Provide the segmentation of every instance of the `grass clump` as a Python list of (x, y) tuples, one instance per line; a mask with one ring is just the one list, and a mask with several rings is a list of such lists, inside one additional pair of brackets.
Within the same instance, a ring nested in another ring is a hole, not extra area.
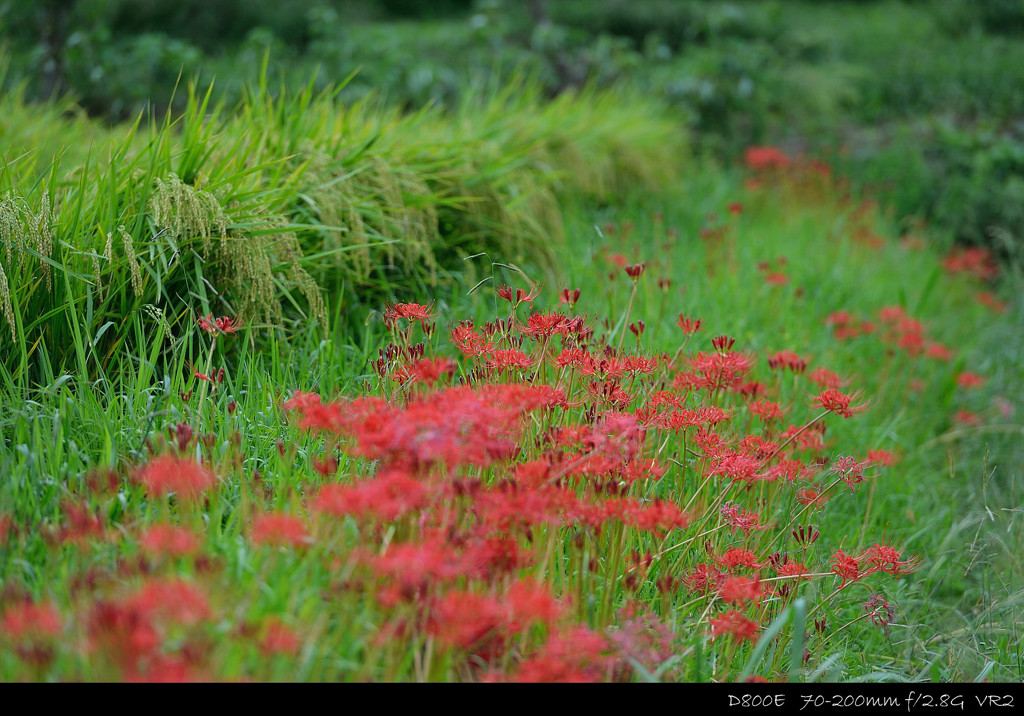
[(80, 164), (57, 157), (48, 167), (24, 145), (14, 145), (0, 178), (4, 199), (3, 311), (9, 371), (22, 376), (44, 349), (58, 372), (86, 344), (96, 359), (78, 357), (79, 365), (116, 366), (130, 350), (132, 317), (149, 305), (160, 311), (176, 331), (198, 313), (224, 312), (265, 327), (326, 325), (329, 301), (336, 311), (415, 287), (432, 288), (465, 256), (490, 249), (520, 263), (528, 255), (542, 257), (561, 232), (556, 196), (578, 191), (608, 200), (634, 181), (652, 186), (667, 173), (661, 152), (684, 150), (679, 130), (649, 102), (623, 103), (592, 90), (565, 96), (556, 107), (543, 106), (537, 87), (525, 81), (512, 90), (474, 95), (454, 113), (431, 108), (405, 116), (368, 99), (350, 106), (336, 102), (336, 91), (270, 92), (265, 81), (253, 88), (233, 113), (211, 103), (212, 94), (192, 95), (182, 116), (110, 132)]

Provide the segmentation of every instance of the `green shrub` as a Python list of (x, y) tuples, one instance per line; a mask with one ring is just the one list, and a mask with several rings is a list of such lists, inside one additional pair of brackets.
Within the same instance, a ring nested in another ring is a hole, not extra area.
[(901, 217), (916, 217), (927, 220), (937, 232), (962, 243), (986, 247), (1005, 259), (1024, 266), (1024, 134), (981, 128), (957, 128), (943, 122), (914, 127), (906, 126), (889, 138), (862, 141), (856, 153), (841, 160), (842, 170), (891, 205), (893, 211)]
[(674, 0), (598, 0), (582, 3), (571, 0), (555, 0), (549, 3), (551, 17), (554, 22), (585, 30), (592, 36), (604, 34), (628, 38), (639, 50), (652, 35), (674, 52), (692, 44), (706, 44), (727, 39), (760, 40), (774, 41), (782, 34), (781, 7), (775, 3), (760, 3), (756, 5), (737, 3), (714, 3)]

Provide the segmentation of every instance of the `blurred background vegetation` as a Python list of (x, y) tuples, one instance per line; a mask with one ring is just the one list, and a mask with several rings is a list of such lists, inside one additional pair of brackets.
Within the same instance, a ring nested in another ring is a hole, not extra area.
[(728, 161), (753, 144), (776, 144), (791, 152), (825, 156), (854, 181), (851, 189), (879, 196), (910, 232), (926, 221), (937, 235), (988, 248), (1020, 266), (1024, 211), (1024, 0), (819, 0), (812, 2), (665, 0), (287, 0), (268, 3), (227, 0), (0, 0), (0, 78), (4, 90), (37, 100), (65, 96), (90, 115), (118, 123), (148, 111), (181, 110), (187, 99), (180, 78), (214, 86), (214, 96), (232, 106), (258, 78), (265, 58), (281, 86), (305, 86), (316, 72), (315, 90), (345, 81), (342, 98), (353, 101), (374, 92), (393, 105), (413, 111), (428, 103), (455, 108), (466, 90), (528, 73), (550, 97), (579, 86), (629, 85), (672, 106), (691, 133), (696, 150)]

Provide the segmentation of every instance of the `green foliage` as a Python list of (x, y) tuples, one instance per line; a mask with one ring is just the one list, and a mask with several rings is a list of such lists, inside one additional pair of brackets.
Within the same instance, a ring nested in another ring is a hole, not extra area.
[(781, 4), (774, 2), (752, 4), (744, 3), (712, 3), (682, 0), (598, 0), (594, 2), (582, 3), (571, 0), (552, 0), (549, 4), (551, 18), (557, 23), (585, 30), (592, 35), (608, 34), (628, 38), (638, 50), (651, 42), (664, 43), (673, 53), (693, 44), (708, 44), (731, 40), (777, 40), (783, 33)]
[(888, 200), (898, 217), (926, 219), (938, 230), (963, 243), (989, 248), (995, 254), (1018, 265), (1024, 260), (1024, 136), (1011, 127), (1003, 131), (982, 128), (959, 128), (947, 123), (933, 122), (916, 128), (906, 127), (888, 137), (861, 136), (857, 151), (842, 159), (842, 165), (852, 178)]
[(942, 30), (954, 36), (970, 33), (986, 32), (991, 34), (1015, 36), (1024, 33), (1024, 4), (1018, 0), (986, 0), (982, 2), (972, 2), (968, 0), (933, 0), (927, 8), (933, 13)]

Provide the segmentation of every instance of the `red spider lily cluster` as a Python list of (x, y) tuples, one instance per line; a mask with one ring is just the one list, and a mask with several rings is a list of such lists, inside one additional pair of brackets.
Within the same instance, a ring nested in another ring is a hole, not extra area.
[[(443, 325), (433, 304), (395, 303), (382, 310), (391, 341), (378, 350), (363, 394), (340, 397), (307, 392), (302, 384), (278, 401), (281, 436), (269, 458), (249, 459), (238, 435), (202, 434), (185, 419), (170, 425), (142, 464), (88, 481), (95, 501), (68, 497), (46, 532), (46, 549), (92, 551), (89, 567), (71, 577), (62, 601), (6, 591), (0, 612), (0, 664), (22, 677), (39, 678), (62, 659), (95, 678), (159, 681), (289, 676), (319, 649), (332, 678), (500, 681), (614, 681), (682, 669), (695, 639), (717, 654), (721, 679), (737, 678), (751, 646), (765, 637), (765, 628), (800, 596), (818, 595), (810, 649), (828, 642), (831, 615), (849, 606), (875, 626), (889, 626), (894, 610), (875, 588), (916, 570), (921, 560), (884, 541), (853, 549), (828, 530), (829, 504), (884, 479), (898, 455), (874, 446), (849, 446), (832, 430), (866, 413), (873, 397), (799, 346), (752, 347), (694, 315), (661, 316), (679, 342), (673, 355), (644, 349), (660, 323), (629, 316), (640, 285), (655, 280), (644, 264), (615, 253), (606, 258), (632, 295), (616, 330), (576, 311), (582, 292), (563, 289), (558, 310), (542, 311), (539, 287), (496, 289), (511, 310), (482, 323), (468, 319)], [(892, 305), (868, 319), (837, 310), (825, 320), (840, 347), (853, 340), (878, 341), (889, 359), (940, 366), (953, 356), (920, 321)], [(746, 162), (760, 177), (781, 172), (824, 173), (769, 147), (749, 151)], [(213, 337), (235, 333), (234, 322), (207, 316), (198, 325)], [(0, 513), (0, 543), (21, 538), (20, 527)], [(984, 378), (965, 370), (949, 380), (966, 389), (983, 386)], [(866, 603), (848, 600), (865, 579), (874, 594)], [(780, 274), (788, 262), (778, 259), (760, 270)], [(103, 568), (94, 566), (117, 545), (117, 557)], [(730, 207), (732, 232), (743, 207)]]
[(954, 352), (946, 346), (929, 338), (924, 323), (909, 316), (901, 306), (886, 306), (879, 310), (876, 322), (856, 317), (845, 309), (831, 313), (826, 320), (826, 324), (832, 328), (837, 339), (847, 341), (874, 334), (890, 351), (898, 350), (911, 357), (921, 357), (938, 361), (950, 361), (954, 356)]
[[(726, 335), (707, 340), (707, 350), (683, 351), (701, 326), (700, 318), (680, 319), (682, 345), (675, 356), (644, 354), (640, 329), (635, 349), (623, 350), (595, 331), (585, 316), (515, 312), (537, 297), (507, 290), (514, 314), (478, 327), (468, 320), (449, 329), (447, 349), (414, 340), (436, 316), (428, 306), (398, 303), (385, 313), (393, 338), (374, 362), (377, 394), (332, 400), (296, 389), (280, 406), (294, 427), (308, 436), (304, 445), (280, 443), (277, 479), (243, 470), (241, 458), (210, 459), (215, 443), (183, 422), (173, 425), (129, 478), (155, 518), (126, 534), (113, 529), (108, 516), (69, 502), (54, 544), (101, 545), (126, 539), (138, 546), (113, 574), (93, 573), (78, 588), (83, 596), (67, 610), (28, 599), (2, 611), (3, 641), (41, 669), (69, 650), (86, 656), (110, 678), (153, 681), (231, 677), (214, 642), (226, 623), (244, 663), (269, 669), (315, 641), (363, 630), (357, 650), (369, 677), (386, 677), (412, 651), (416, 678), (452, 677), (492, 681), (622, 680), (632, 678), (638, 665), (653, 673), (697, 635), (737, 647), (760, 639), (763, 629), (814, 580), (834, 581), (834, 592), (879, 572), (899, 577), (917, 563), (881, 542), (856, 557), (820, 548), (814, 518), (829, 498), (840, 497), (889, 463), (883, 450), (868, 458), (836, 455), (824, 437), (828, 414), (852, 418), (863, 408), (853, 395), (820, 384), (840, 384), (835, 374), (792, 350), (760, 358)], [(293, 564), (331, 576), (317, 603), (325, 618), (311, 622), (277, 610), (251, 620), (232, 602), (255, 598), (232, 593), (232, 575), (208, 550), (228, 519), (268, 576)], [(229, 517), (206, 519), (237, 488), (242, 499)]]
[[(835, 575), (839, 586), (877, 571), (900, 575), (914, 567), (895, 548), (878, 545), (859, 559), (855, 578), (849, 566), (836, 570), (827, 555), (813, 553), (818, 531), (812, 527), (788, 528), (793, 516), (779, 510), (786, 495), (804, 505), (799, 515), (812, 515), (844, 483), (852, 490), (881, 459), (827, 458), (820, 414), (786, 428), (781, 419), (799, 404), (782, 403), (775, 374), (782, 369), (808, 381), (815, 406), (847, 418), (867, 407), (832, 386), (842, 382), (824, 366), (806, 375), (809, 359), (787, 350), (772, 354), (757, 382), (758, 357), (735, 350), (736, 340), (722, 335), (711, 341), (711, 351), (670, 358), (614, 348), (595, 335), (582, 318), (535, 312), (524, 319), (497, 320), (480, 329), (465, 321), (450, 331), (450, 342), (462, 365), (449, 358), (425, 358), (426, 344), (409, 344), (410, 333), (398, 331), (375, 367), (383, 398), (365, 397), (330, 402), (298, 391), (284, 405), (299, 426), (323, 438), (332, 455), (359, 459), (375, 469), (323, 486), (309, 500), (307, 509), (322, 531), (351, 518), (369, 534), (399, 523), (405, 540), (391, 540), (384, 551), (357, 551), (348, 560), (353, 573), (380, 586), (377, 596), (396, 635), (421, 634), (462, 656), (472, 655), (479, 679), (603, 679), (627, 670), (616, 650), (612, 620), (623, 599), (634, 606), (648, 587), (658, 596), (646, 609), (699, 595), (706, 620), (693, 624), (710, 634), (754, 642), (764, 621), (795, 597), (799, 583)], [(588, 580), (623, 584), (619, 598), (603, 592), (597, 630), (574, 623), (586, 613)], [(729, 425), (745, 410), (762, 419), (761, 431), (746, 435)], [(722, 530), (729, 537), (704, 555), (694, 535)], [(537, 296), (503, 287), (499, 290), (514, 308)], [(446, 370), (420, 377), (423, 361), (445, 361)], [(794, 548), (767, 550), (781, 527)], [(749, 486), (763, 484), (772, 498), (752, 501)], [(702, 322), (681, 316), (680, 324), (688, 338)], [(565, 651), (566, 637), (577, 641), (580, 653)], [(536, 577), (525, 583), (517, 575), (525, 569)], [(547, 634), (533, 642), (525, 634)], [(573, 569), (552, 567), (572, 561)]]

